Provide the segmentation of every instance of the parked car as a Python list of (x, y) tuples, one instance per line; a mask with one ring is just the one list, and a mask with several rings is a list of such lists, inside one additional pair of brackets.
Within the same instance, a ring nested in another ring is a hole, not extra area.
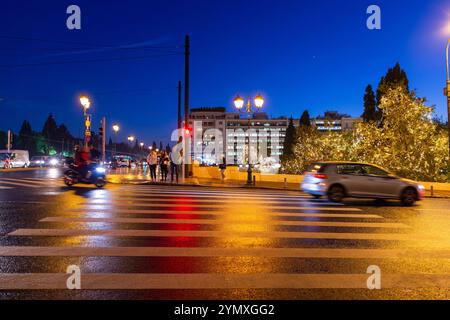
[(390, 173), (386, 170), (380, 167), (371, 164), (347, 162), (318, 162), (311, 165), (305, 173), (303, 182), (301, 184), (301, 189), (305, 192), (317, 198), (327, 196), (330, 201), (340, 203), (346, 197), (363, 198), (386, 199), (397, 199), (407, 206), (411, 206), (417, 201), (422, 200), (425, 192), (424, 187), (416, 182), (398, 177)]
[(0, 168), (4, 168), (8, 165), (7, 164), (9, 158), (9, 167), (12, 168), (26, 168), (30, 166), (29, 154), (27, 150), (0, 150)]

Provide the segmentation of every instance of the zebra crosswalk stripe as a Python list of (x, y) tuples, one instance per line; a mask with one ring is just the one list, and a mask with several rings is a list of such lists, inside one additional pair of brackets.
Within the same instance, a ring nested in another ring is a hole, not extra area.
[[(86, 290), (167, 289), (367, 289), (368, 274), (271, 274), (267, 273), (253, 274), (166, 274), (162, 273), (156, 274), (128, 273), (83, 273), (82, 278), (82, 289)], [(63, 273), (30, 273), (26, 274), (4, 273), (0, 275), (0, 290), (30, 290), (67, 289), (67, 283), (68, 275)], [(383, 288), (430, 288), (435, 287), (450, 288), (450, 274), (383, 274)]]

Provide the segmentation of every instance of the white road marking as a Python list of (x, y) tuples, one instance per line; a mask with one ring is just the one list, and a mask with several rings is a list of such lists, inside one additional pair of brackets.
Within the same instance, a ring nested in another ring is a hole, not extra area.
[[(39, 186), (29, 183), (20, 183), (25, 181), (17, 179), (9, 179), (1, 178), (0, 180), (0, 184), (4, 184), (8, 185), (24, 187), (31, 188), (38, 188)], [(18, 182), (19, 181), (21, 182)]]
[(214, 196), (212, 195), (221, 196), (256, 197), (271, 197), (294, 198), (312, 198), (304, 194), (293, 195), (282, 193), (265, 193), (257, 192), (259, 193), (241, 192), (220, 191), (206, 190), (202, 189), (196, 190), (191, 189), (187, 190), (163, 190), (159, 189), (151, 190), (144, 191), (139, 189), (125, 189), (121, 188), (120, 190), (115, 190), (114, 192), (122, 194), (126, 194), (128, 192), (132, 195), (150, 195), (159, 194), (182, 195), (201, 195), (199, 194)]
[[(91, 218), (87, 217), (46, 217), (48, 218), (41, 219), (40, 222), (61, 222), (70, 223), (74, 222), (81, 223), (118, 223), (141, 224), (186, 224), (209, 225), (221, 225), (225, 222), (221, 220), (199, 219), (164, 219), (142, 218), (101, 218), (95, 217)], [(236, 217), (235, 219), (228, 219), (225, 221), (229, 224), (243, 224), (281, 226), (306, 226), (329, 227), (369, 228), (373, 228), (406, 229), (411, 227), (401, 223), (379, 223), (371, 222), (367, 223), (359, 222), (334, 222), (312, 221), (284, 221), (276, 220), (268, 221), (264, 219), (260, 220), (250, 219), (246, 220), (241, 218)]]
[(324, 239), (347, 240), (375, 240), (398, 241), (431, 241), (438, 238), (435, 238), (407, 234), (363, 233), (343, 233), (321, 232), (294, 232), (272, 231), (219, 231), (189, 230), (122, 230), (116, 229), (112, 230), (78, 229), (19, 229), (8, 234), (10, 236), (60, 236), (68, 237), (73, 236), (99, 236), (122, 237), (183, 237), (206, 238), (212, 237), (217, 238), (263, 238), (308, 239)]
[(25, 256), (48, 257), (52, 256), (59, 257), (168, 257), (256, 257), (279, 258), (313, 258), (336, 259), (402, 259), (406, 258), (429, 259), (450, 259), (450, 250), (419, 250), (397, 249), (351, 249), (329, 248), (238, 248), (190, 247), (81, 247), (28, 247), (7, 246), (5, 247), (0, 247), (0, 256)]
[[(103, 274), (85, 273), (82, 276), (82, 289), (86, 290), (155, 289), (332, 289), (367, 289), (368, 274), (240, 274), (169, 274), (107, 273)], [(28, 290), (67, 289), (66, 284), (68, 275), (63, 273), (32, 273), (24, 274), (2, 273), (0, 277), (0, 290)], [(446, 274), (383, 274), (382, 281), (382, 288), (450, 288), (450, 275)]]
[[(92, 209), (109, 209), (117, 207), (129, 207), (130, 205), (142, 207), (157, 207), (180, 208), (189, 208), (193, 207), (198, 208), (223, 208), (227, 205), (209, 204), (183, 204), (171, 203), (167, 204), (139, 203), (134, 202), (129, 204), (127, 203), (116, 202), (113, 204), (88, 204), (86, 208), (87, 210)], [(307, 206), (287, 206), (265, 205), (252, 205), (254, 210), (260, 210), (260, 208), (264, 208), (266, 210), (301, 210), (324, 211), (335, 211), (354, 212), (358, 212), (363, 211), (358, 208), (336, 207), (319, 207)], [(230, 203), (229, 209), (232, 206), (238, 206), (239, 204), (234, 203)], [(238, 207), (242, 208), (243, 203)]]
[[(153, 215), (157, 214), (172, 215), (217, 215), (221, 216), (231, 214), (225, 210), (219, 211), (190, 211), (168, 210), (137, 209), (117, 209), (97, 208), (93, 209), (87, 208), (77, 208), (75, 209), (68, 209), (66, 212), (94, 214), (103, 214), (105, 210), (109, 213), (120, 214), (144, 214)], [(301, 217), (334, 218), (345, 218), (368, 219), (384, 219), (382, 216), (370, 214), (349, 214), (345, 213), (341, 214), (313, 213), (275, 212), (271, 211), (269, 212), (258, 212), (257, 214), (266, 216), (277, 217)]]

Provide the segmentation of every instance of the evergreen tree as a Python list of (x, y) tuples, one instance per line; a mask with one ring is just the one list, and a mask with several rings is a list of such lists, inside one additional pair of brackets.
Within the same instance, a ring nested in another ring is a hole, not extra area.
[(112, 138), (110, 136), (109, 138), (108, 145), (110, 148), (113, 144)]
[(302, 115), (300, 119), (300, 126), (309, 126), (311, 125), (311, 121), (310, 116), (308, 110), (305, 110)]
[(44, 124), (42, 131), (42, 135), (47, 139), (51, 140), (55, 140), (57, 138), (57, 134), (58, 128), (55, 120), (52, 114), (49, 114), (49, 115), (45, 123)]
[(3, 131), (0, 131), (0, 150), (2, 149), (6, 149), (7, 139), (7, 133)]
[(379, 113), (378, 113), (376, 105), (375, 96), (372, 86), (369, 84), (366, 88), (364, 98), (364, 112), (362, 116), (363, 120), (366, 122), (374, 122), (378, 120), (379, 120), (378, 117)]
[(398, 62), (393, 68), (388, 69), (386, 75), (382, 77), (379, 83), (376, 94), (376, 100), (377, 106), (379, 106), (384, 95), (392, 89), (400, 86), (404, 88), (409, 93), (409, 81), (405, 71), (401, 67)]
[(282, 163), (284, 163), (288, 160), (292, 158), (294, 154), (293, 152), (293, 148), (295, 144), (296, 138), (296, 131), (293, 120), (292, 115), (290, 119), (289, 118), (289, 123), (287, 128), (286, 131), (284, 143), (282, 159), (281, 158)]
[(17, 148), (19, 149), (28, 150), (31, 156), (35, 154), (36, 145), (34, 135), (30, 124), (26, 119), (23, 123), (21, 128), (19, 132), (19, 136), (17, 142)]

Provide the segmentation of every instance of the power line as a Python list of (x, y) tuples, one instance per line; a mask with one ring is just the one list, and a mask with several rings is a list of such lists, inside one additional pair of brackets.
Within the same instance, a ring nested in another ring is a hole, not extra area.
[[(0, 34), (0, 38), (7, 39), (16, 40), (35, 41), (51, 43), (58, 43), (63, 44), (78, 45), (86, 47), (95, 48), (110, 48), (119, 47), (116, 45), (106, 45), (100, 46), (92, 44), (83, 43), (66, 41), (60, 40), (55, 40), (38, 38), (15, 36), (1, 36)], [(149, 46), (147, 47), (160, 48), (170, 48), (174, 49), (174, 48), (178, 49), (183, 47), (178, 45), (173, 45), (171, 46)], [(121, 45), (123, 46), (127, 46), (127, 45)]]
[(39, 63), (22, 64), (10, 65), (0, 65), (0, 68), (16, 68), (31, 67), (35, 67), (53, 65), (75, 64), (80, 63), (104, 62), (113, 61), (117, 61), (136, 60), (145, 59), (153, 57), (161, 57), (181, 55), (183, 53), (169, 53), (171, 54), (166, 54), (138, 56), (131, 57), (109, 58), (104, 58), (85, 60), (77, 60), (59, 61)]

